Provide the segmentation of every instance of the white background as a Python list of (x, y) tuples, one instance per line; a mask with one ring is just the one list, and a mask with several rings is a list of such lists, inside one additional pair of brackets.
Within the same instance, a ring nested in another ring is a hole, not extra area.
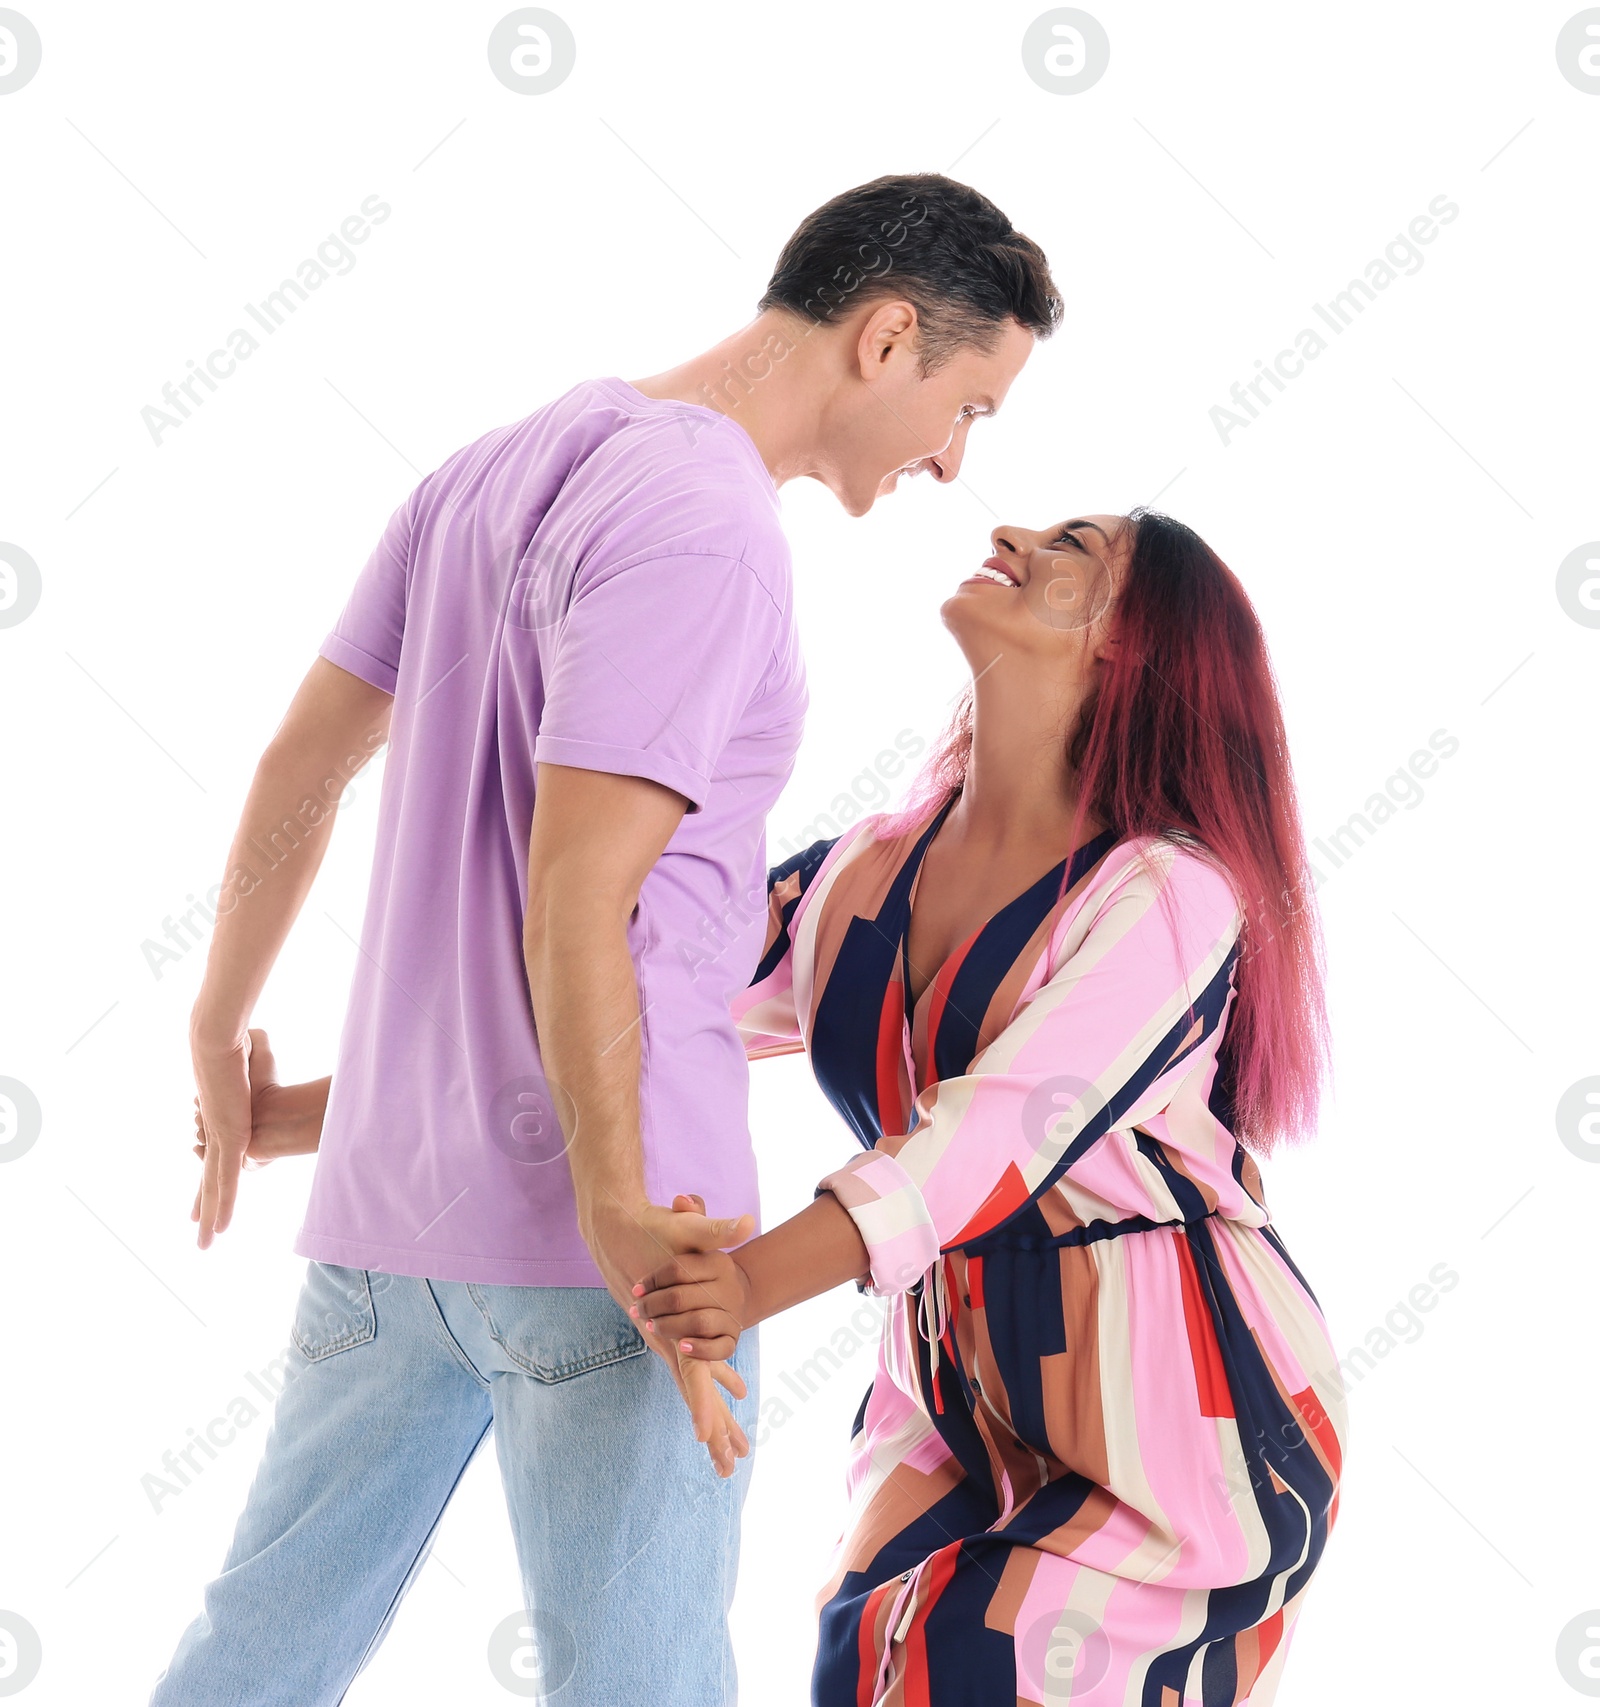
[[(771, 824), (774, 847), (830, 805), (904, 729), (933, 736), (963, 675), (936, 609), (1003, 519), (1028, 525), (1152, 499), (1202, 531), (1258, 600), (1281, 677), (1308, 829), (1325, 838), (1443, 729), (1460, 747), (1324, 885), (1339, 1081), (1316, 1144), (1266, 1164), (1268, 1201), (1342, 1348), (1390, 1345), (1355, 1378), (1344, 1504), (1289, 1657), (1283, 1704), (1568, 1702), (1557, 1636), (1600, 1602), (1595, 1560), (1595, 1236), (1600, 1170), (1558, 1139), (1557, 1099), (1600, 1068), (1594, 989), (1595, 685), (1600, 636), (1557, 602), (1556, 565), (1600, 532), (1595, 421), (1596, 166), (1600, 103), (1557, 72), (1564, 4), (1095, 5), (1112, 57), (1095, 88), (1062, 97), (1026, 77), (1019, 43), (1041, 7), (558, 4), (579, 45), (572, 77), (534, 98), (491, 77), (484, 44), (506, 5), (59, 6), (26, 0), (45, 58), (28, 87), (0, 98), (5, 384), (0, 532), (40, 565), (38, 610), (0, 635), (6, 930), (0, 1068), (40, 1099), (43, 1136), (0, 1170), (0, 1278), (6, 1297), (1, 1605), (39, 1630), (45, 1660), (28, 1702), (142, 1701), (220, 1562), (267, 1430), (263, 1415), (157, 1515), (140, 1482), (280, 1352), (306, 1263), (290, 1253), (312, 1170), (292, 1160), (246, 1178), (235, 1224), (207, 1254), (194, 1248), (187, 1017), (204, 951), (153, 975), (141, 945), (215, 882), (254, 763), (395, 504), (451, 451), (594, 374), (654, 374), (748, 320), (783, 239), (814, 205), (881, 172), (954, 168), (1045, 247), (1068, 302), (1065, 327), (1031, 359), (998, 420), (976, 427), (959, 484), (917, 481), (854, 521), (816, 484), (784, 489), (814, 701), (805, 754)], [(805, 1701), (814, 1595), (842, 1520), (846, 1431), (870, 1372), (862, 1352), (760, 1446), (735, 1621), (747, 1701), (777, 1707)], [(501, 1702), (485, 1643), (521, 1596), (492, 1454), (480, 1454), (354, 1703)], [(356, 783), (322, 876), (258, 1009), (290, 1077), (330, 1070), (367, 884), (381, 763)], [(337, 276), (157, 446), (139, 416), (372, 194), (394, 210)], [(1208, 416), (1441, 194), (1460, 215), (1256, 421), (1224, 444)], [(755, 1070), (752, 1113), (769, 1221), (795, 1210), (853, 1142), (793, 1059)], [(762, 1330), (769, 1394), (857, 1307), (848, 1288)], [(1389, 1316), (1439, 1263), (1460, 1278), (1427, 1315)]]

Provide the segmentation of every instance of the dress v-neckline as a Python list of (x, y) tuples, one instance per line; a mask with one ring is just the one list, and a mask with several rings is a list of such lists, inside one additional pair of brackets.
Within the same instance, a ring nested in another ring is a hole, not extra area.
[[(921, 991), (913, 998), (911, 975), (913, 969), (909, 954), (909, 942), (915, 902), (928, 852), (945, 820), (959, 797), (959, 793), (944, 804), (915, 847), (912, 856), (916, 864), (906, 898), (900, 936), (899, 955), (906, 1021), (908, 1028), (915, 1024), (918, 1011), (927, 1000), (952, 962), (979, 939), (999, 917), (1052, 877), (1064, 875), (1077, 850), (1072, 850), (1050, 870), (1035, 879), (1015, 895), (990, 912), (969, 936), (958, 942), (931, 973)], [(1084, 844), (1085, 849), (1101, 838), (1097, 835)]]

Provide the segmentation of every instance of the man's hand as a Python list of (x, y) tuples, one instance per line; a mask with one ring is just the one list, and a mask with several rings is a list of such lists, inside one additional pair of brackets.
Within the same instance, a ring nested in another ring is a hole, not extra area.
[[(253, 1171), (282, 1156), (315, 1153), (318, 1148), (331, 1079), (327, 1078), (282, 1086), (277, 1080), (276, 1063), (265, 1031), (254, 1027), (248, 1033), (250, 1051), (248, 1067), (251, 1099), (251, 1133), (242, 1163), (242, 1171)], [(195, 1136), (194, 1153), (204, 1161), (210, 1144), (198, 1094), (194, 1100)], [(199, 1220), (204, 1187), (202, 1182), (191, 1210), (191, 1220)]]
[[(583, 1235), (614, 1299), (627, 1311), (635, 1302), (633, 1286), (665, 1261), (687, 1253), (717, 1252), (722, 1246), (742, 1244), (754, 1230), (754, 1218), (748, 1214), (729, 1219), (707, 1218), (700, 1197), (679, 1195), (670, 1210), (645, 1202), (628, 1207), (616, 1202), (587, 1216)], [(732, 1476), (738, 1459), (749, 1454), (749, 1441), (717, 1391), (718, 1385), (737, 1398), (745, 1397), (748, 1388), (740, 1375), (723, 1361), (682, 1356), (667, 1336), (640, 1327), (647, 1344), (667, 1362), (689, 1409), (696, 1439), (705, 1444), (719, 1476)]]
[(251, 1105), (250, 1058), (254, 1038), (261, 1033), (248, 1033), (242, 1041), (209, 1043), (191, 1028), (191, 1049), (197, 1090), (199, 1151), (205, 1169), (190, 1219), (199, 1222), (199, 1247), (206, 1250), (217, 1232), (224, 1231), (231, 1219), (239, 1177), (251, 1136)]

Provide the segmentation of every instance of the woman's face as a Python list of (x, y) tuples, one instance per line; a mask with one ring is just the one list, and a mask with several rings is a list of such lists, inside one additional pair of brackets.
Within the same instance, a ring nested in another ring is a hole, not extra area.
[(1053, 665), (1071, 664), (1085, 670), (1107, 657), (1114, 642), (1111, 619), (1131, 551), (1134, 526), (1121, 516), (1096, 515), (1071, 518), (1038, 531), (1012, 526), (997, 527), (990, 536), (994, 554), (972, 570), (941, 608), (941, 616), (977, 672), (1002, 654), (1025, 655)]

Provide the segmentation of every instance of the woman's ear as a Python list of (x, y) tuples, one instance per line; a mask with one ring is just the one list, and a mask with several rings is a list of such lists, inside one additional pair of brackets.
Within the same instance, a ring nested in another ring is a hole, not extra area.
[(1120, 652), (1120, 639), (1113, 629), (1108, 627), (1093, 647), (1093, 657), (1095, 662), (1108, 664), (1116, 661)]

